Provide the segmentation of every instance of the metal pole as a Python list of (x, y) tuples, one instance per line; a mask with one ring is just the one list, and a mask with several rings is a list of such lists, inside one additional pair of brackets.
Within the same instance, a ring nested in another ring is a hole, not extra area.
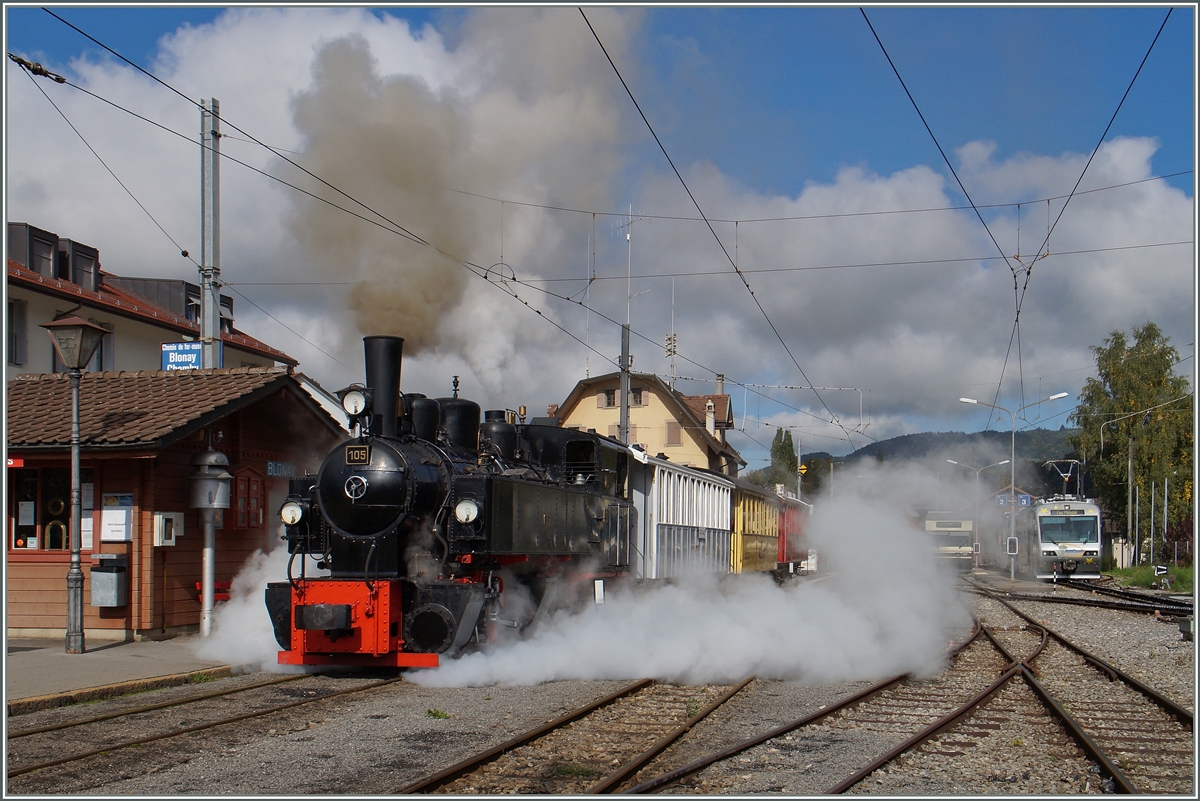
[[(1127, 526), (1126, 547), (1133, 546), (1135, 562), (1137, 554), (1137, 548), (1134, 542), (1134, 523), (1133, 512), (1134, 508), (1133, 493), (1133, 456), (1134, 440), (1132, 434), (1128, 439), (1127, 490)], [(1127, 568), (1131, 565), (1123, 565)]]
[(620, 412), (618, 438), (622, 443), (629, 444), (630, 440), (629, 433), (629, 420), (630, 360), (629, 356), (630, 340), (630, 325), (627, 323), (622, 326), (621, 335), (620, 384)]
[[(1006, 409), (1001, 409), (1009, 414), (1012, 422), (1012, 431), (1010, 443), (1010, 488), (1009, 499), (1010, 539), (1015, 537), (1015, 503), (1016, 499), (1015, 486), (1015, 415)], [(1015, 554), (1010, 560), (1010, 580), (1015, 580)]]
[(1154, 550), (1155, 528), (1155, 513), (1156, 509), (1155, 484), (1157, 482), (1152, 481), (1151, 492), (1151, 506), (1150, 537), (1149, 564), (1154, 565)]
[(1135, 530), (1136, 534), (1135, 553), (1135, 565), (1141, 563), (1140, 536), (1140, 485), (1134, 487), (1135, 507), (1134, 515), (1135, 517)]
[(1168, 491), (1171, 485), (1170, 477), (1163, 478), (1163, 561), (1166, 561), (1166, 534), (1169, 534), (1166, 530), (1166, 503), (1169, 499)]
[(219, 160), (219, 102), (215, 98), (201, 101), (202, 210), (201, 275), (201, 320), (202, 368), (207, 369), (221, 367), (220, 338), (221, 334), (219, 292)]
[(973, 554), (974, 566), (980, 566), (980, 562), (979, 529), (980, 525), (979, 516), (979, 479), (982, 468), (976, 470), (976, 478), (974, 490), (974, 506), (973, 529)]
[(67, 612), (65, 650), (70, 654), (82, 654), (85, 648), (83, 622), (83, 574), (81, 568), (81, 539), (80, 432), (79, 412), (80, 402), (80, 368), (70, 368), (68, 372), (70, 377), (72, 398), (71, 403), (71, 437), (70, 441), (71, 457), (70, 492), (71, 510), (69, 536), (70, 554), (69, 570), (67, 576)]
[(201, 601), (200, 630), (201, 636), (206, 637), (210, 635), (212, 626), (214, 599), (215, 541), (216, 517), (218, 509), (201, 509), (201, 515), (203, 530)]

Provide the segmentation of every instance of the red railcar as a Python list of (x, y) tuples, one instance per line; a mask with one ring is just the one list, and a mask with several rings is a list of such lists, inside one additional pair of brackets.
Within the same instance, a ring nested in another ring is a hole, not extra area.
[(810, 504), (789, 495), (780, 496), (784, 507), (779, 517), (780, 527), (777, 558), (779, 571), (791, 574), (799, 574), (816, 571), (814, 561), (810, 559), (810, 551), (807, 533), (810, 516), (813, 508)]

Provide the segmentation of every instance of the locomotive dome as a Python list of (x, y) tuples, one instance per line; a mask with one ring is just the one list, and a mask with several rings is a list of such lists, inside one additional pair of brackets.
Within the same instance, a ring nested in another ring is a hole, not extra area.
[(317, 484), (319, 503), (330, 525), (341, 535), (355, 539), (370, 539), (387, 533), (399, 525), (408, 509), (409, 498), (406, 459), (389, 441), (377, 438), (368, 441), (350, 440), (334, 449), (320, 467)]

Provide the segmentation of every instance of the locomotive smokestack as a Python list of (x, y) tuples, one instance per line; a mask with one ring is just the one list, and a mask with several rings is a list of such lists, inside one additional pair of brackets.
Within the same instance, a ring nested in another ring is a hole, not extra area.
[(395, 336), (364, 336), (366, 385), (373, 390), (373, 414), (371, 430), (381, 436), (392, 437), (397, 436), (397, 414), (402, 357), (403, 339)]

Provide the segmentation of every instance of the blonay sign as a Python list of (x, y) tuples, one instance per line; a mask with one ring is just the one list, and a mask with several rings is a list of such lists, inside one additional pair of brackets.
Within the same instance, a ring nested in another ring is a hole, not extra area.
[(202, 365), (202, 341), (189, 341), (185, 342), (161, 343), (161, 370), (166, 371), (192, 369), (199, 369)]

